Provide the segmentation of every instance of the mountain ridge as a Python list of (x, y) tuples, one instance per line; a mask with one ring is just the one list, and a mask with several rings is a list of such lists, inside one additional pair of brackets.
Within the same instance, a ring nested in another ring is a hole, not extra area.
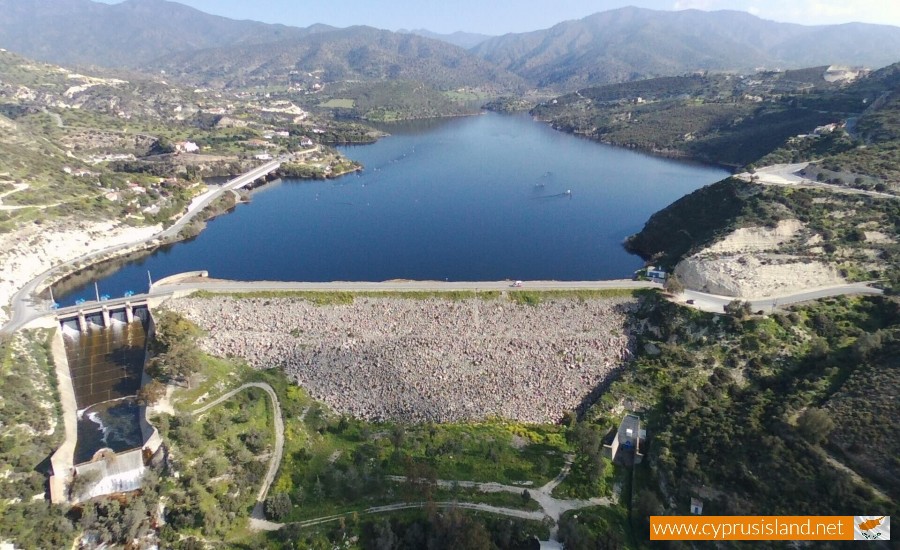
[(546, 29), (522, 33), (512, 33), (490, 39), (472, 48), (472, 52), (523, 77), (534, 86), (567, 89), (659, 76), (670, 76), (696, 70), (752, 70), (759, 67), (776, 68), (794, 68), (834, 64), (865, 65), (877, 68), (897, 61), (891, 53), (900, 51), (900, 27), (854, 23), (836, 26), (807, 26), (763, 20), (748, 13), (730, 10), (707, 12), (697, 10), (663, 11), (629, 7), (597, 13), (578, 20), (565, 21)]
[(524, 80), (454, 45), (413, 34), (403, 34), (367, 26), (353, 26), (264, 44), (244, 44), (198, 51), (177, 53), (156, 59), (147, 68), (195, 81), (199, 84), (233, 86), (257, 82), (290, 81), (290, 74), (321, 71), (324, 81), (355, 80), (405, 80), (422, 82), (446, 90), (464, 87), (494, 87), (502, 91), (524, 90)]
[(88, 0), (0, 0), (0, 46), (37, 60), (66, 65), (96, 65), (117, 68), (135, 68), (164, 54), (223, 46), (236, 43), (259, 43), (323, 32), (334, 27), (319, 25), (303, 28), (249, 21), (240, 21), (214, 15), (168, 0), (130, 0), (117, 4), (105, 4)]

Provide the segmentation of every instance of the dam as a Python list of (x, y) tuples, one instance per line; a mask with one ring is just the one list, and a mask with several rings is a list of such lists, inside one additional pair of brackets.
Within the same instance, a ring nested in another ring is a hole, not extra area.
[(147, 303), (106, 305), (59, 314), (58, 319), (68, 372), (66, 383), (60, 385), (60, 392), (71, 392), (75, 405), (76, 436), (74, 443), (67, 441), (54, 457), (54, 473), (58, 475), (64, 470), (66, 481), (84, 475), (92, 483), (84, 483), (80, 494), (69, 494), (67, 498), (74, 501), (110, 493), (131, 491), (139, 488), (144, 469), (144, 446), (155, 431), (144, 419), (144, 410), (135, 399), (142, 382), (148, 336), (151, 332), (152, 321)]

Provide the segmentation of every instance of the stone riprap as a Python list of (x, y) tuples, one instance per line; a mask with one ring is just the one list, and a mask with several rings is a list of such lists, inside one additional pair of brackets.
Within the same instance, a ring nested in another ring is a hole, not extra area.
[(579, 300), (558, 298), (535, 306), (518, 304), (503, 298), (492, 300), (471, 299), (456, 301), (438, 299), (356, 298), (353, 304), (318, 306), (298, 298), (238, 298), (222, 297), (177, 299), (169, 304), (208, 331), (200, 345), (212, 355), (244, 357), (255, 368), (281, 367), (292, 378), (335, 411), (368, 420), (431, 421), (442, 422), (501, 417), (528, 422), (553, 422), (575, 408), (631, 356), (631, 339), (626, 325), (629, 311), (636, 307), (636, 301), (629, 298)]

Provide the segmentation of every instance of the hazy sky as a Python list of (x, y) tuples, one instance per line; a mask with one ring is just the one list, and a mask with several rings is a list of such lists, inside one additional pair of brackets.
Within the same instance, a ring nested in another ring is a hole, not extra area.
[[(298, 26), (307, 26), (314, 23), (324, 23), (340, 27), (361, 24), (392, 30), (425, 28), (436, 32), (447, 33), (459, 30), (493, 35), (542, 29), (564, 20), (580, 18), (598, 12), (629, 5), (662, 10), (696, 8), (706, 10), (731, 9), (750, 12), (765, 19), (806, 24), (830, 24), (856, 21), (900, 26), (900, 0), (176, 0), (209, 13), (237, 19), (247, 19)], [(122, 0), (100, 0), (109, 3), (117, 3)]]

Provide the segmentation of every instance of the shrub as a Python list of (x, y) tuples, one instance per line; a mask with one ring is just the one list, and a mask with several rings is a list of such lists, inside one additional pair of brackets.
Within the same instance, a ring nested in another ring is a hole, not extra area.
[(265, 513), (268, 518), (278, 521), (282, 520), (288, 516), (292, 509), (292, 502), (288, 494), (284, 492), (277, 492), (267, 497), (265, 504)]

